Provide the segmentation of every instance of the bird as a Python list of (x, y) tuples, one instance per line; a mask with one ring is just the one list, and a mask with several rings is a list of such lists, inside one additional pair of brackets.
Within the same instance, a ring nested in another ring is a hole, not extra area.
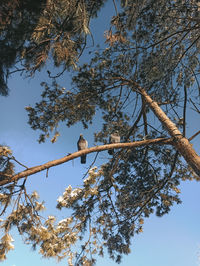
[[(116, 132), (111, 134), (109, 138), (109, 144), (116, 143), (120, 143), (120, 137), (117, 131)], [(108, 151), (109, 155), (113, 155), (114, 151), (114, 149), (109, 149)]]
[[(88, 143), (86, 139), (84, 139), (83, 134), (80, 134), (79, 140), (78, 140), (77, 144), (78, 150), (80, 150), (87, 149), (88, 147)], [(82, 155), (81, 158), (81, 164), (85, 164), (86, 162), (86, 155)]]

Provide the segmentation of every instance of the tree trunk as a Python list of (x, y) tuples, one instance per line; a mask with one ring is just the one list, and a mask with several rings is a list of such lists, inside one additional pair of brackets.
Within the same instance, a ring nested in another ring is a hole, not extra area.
[(152, 100), (152, 98), (148, 95), (144, 89), (135, 84), (139, 90), (141, 94), (144, 98), (146, 102), (149, 106), (156, 116), (165, 127), (169, 133), (172, 138), (174, 139), (173, 144), (189, 165), (200, 178), (200, 158), (192, 147), (190, 143), (187, 138), (185, 138), (176, 126), (168, 117), (156, 102)]

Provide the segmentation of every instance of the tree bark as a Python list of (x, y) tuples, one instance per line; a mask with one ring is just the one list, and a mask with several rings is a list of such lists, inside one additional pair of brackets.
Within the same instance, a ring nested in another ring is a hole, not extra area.
[(166, 129), (172, 138), (174, 139), (173, 144), (181, 155), (182, 155), (188, 164), (194, 171), (197, 175), (199, 178), (200, 176), (200, 157), (195, 151), (190, 143), (187, 138), (185, 138), (176, 126), (168, 117), (157, 103), (148, 95), (146, 91), (135, 83), (134, 85), (138, 88), (141, 94), (144, 98), (146, 102), (159, 120)]
[(74, 159), (83, 155), (95, 152), (99, 152), (104, 150), (122, 148), (131, 148), (141, 146), (145, 146), (155, 144), (163, 145), (165, 144), (172, 145), (172, 139), (170, 138), (159, 138), (155, 139), (152, 139), (127, 143), (121, 143), (109, 144), (98, 146), (93, 147), (70, 154), (62, 158), (56, 160), (50, 161), (44, 164), (29, 168), (21, 172), (20, 172), (13, 176), (10, 176), (10, 178), (7, 177), (7, 178), (0, 181), (0, 186), (2, 186), (18, 180), (48, 169)]

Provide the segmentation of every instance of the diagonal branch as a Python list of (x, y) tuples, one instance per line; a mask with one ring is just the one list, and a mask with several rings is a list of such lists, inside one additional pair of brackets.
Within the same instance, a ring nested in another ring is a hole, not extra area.
[(200, 157), (195, 151), (187, 138), (183, 136), (183, 135), (177, 127), (170, 119), (161, 108), (156, 101), (153, 100), (143, 87), (142, 87), (136, 82), (134, 80), (126, 79), (122, 77), (116, 77), (114, 78), (120, 80), (124, 83), (125, 81), (127, 86), (128, 85), (132, 87), (132, 90), (142, 95), (148, 105), (155, 115), (166, 129), (170, 135), (173, 139), (173, 144), (178, 152), (183, 156), (185, 160), (192, 169), (197, 176), (200, 177)]
[(93, 147), (76, 152), (73, 153), (66, 156), (62, 158), (47, 162), (47, 163), (33, 167), (27, 169), (23, 171), (16, 174), (17, 175), (11, 176), (10, 176), (9, 180), (8, 178), (0, 181), (0, 186), (16, 181), (20, 179), (34, 174), (45, 170), (69, 161), (81, 156), (85, 154), (89, 154), (90, 153), (104, 151), (104, 150), (121, 148), (125, 149), (130, 148), (155, 144), (159, 144), (164, 145), (164, 144), (173, 145), (173, 139), (169, 138), (158, 138), (156, 139), (152, 139), (127, 143), (119, 143), (109, 144), (98, 146)]
[(129, 81), (131, 85), (135, 87), (144, 98), (146, 102), (154, 113), (155, 115), (166, 129), (170, 135), (174, 140), (174, 145), (179, 153), (183, 156), (186, 161), (190, 166), (196, 174), (196, 175), (200, 177), (200, 157), (195, 151), (187, 138), (185, 138), (176, 126), (164, 112), (156, 102), (149, 96), (144, 88), (140, 87), (137, 83), (133, 81)]

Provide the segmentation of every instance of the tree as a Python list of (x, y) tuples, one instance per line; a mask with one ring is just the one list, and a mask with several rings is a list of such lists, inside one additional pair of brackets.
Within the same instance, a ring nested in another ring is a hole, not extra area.
[[(9, 69), (17, 62), (22, 58), (26, 48), (30, 51), (30, 47), (25, 47), (27, 46), (26, 42), (31, 39), (32, 34), (34, 29), (38, 22), (39, 16), (46, 1), (19, 1), (21, 0), (7, 1), (3, 0), (1, 4), (0, 11), (1, 36), (0, 45), (1, 50), (0, 54), (1, 58), (0, 73), (0, 93), (4, 96), (8, 94), (7, 79), (9, 75)], [(16, 72), (18, 69), (16, 65)]]
[[(105, 144), (76, 152), (58, 160), (27, 169), (20, 173), (14, 173), (12, 162), (19, 163), (12, 155), (11, 150), (2, 145), (0, 152), (2, 169), (0, 181), (1, 189), (0, 200), (3, 206), (2, 215), (11, 203), (11, 198), (17, 197), (17, 203), (6, 219), (2, 223), (2, 227), (5, 231), (1, 244), (2, 249), (1, 258), (5, 258), (6, 253), (12, 246), (9, 231), (12, 225), (17, 226), (18, 230), (32, 243), (33, 247), (40, 246), (40, 252), (46, 257), (68, 258), (69, 265), (91, 265), (95, 263), (94, 254), (102, 255), (107, 247), (110, 257), (117, 262), (121, 262), (121, 255), (130, 253), (130, 241), (134, 234), (141, 232), (144, 219), (154, 212), (159, 216), (167, 214), (174, 203), (180, 203), (178, 186), (182, 180), (200, 179), (200, 158), (190, 143), (200, 132), (194, 132), (193, 136), (187, 136), (186, 128), (189, 124), (186, 111), (190, 109), (199, 114), (199, 85), (198, 81), (199, 45), (199, 2), (182, 0), (176, 1), (153, 0), (133, 1), (121, 1), (121, 8), (114, 2), (116, 13), (112, 18), (110, 28), (106, 33), (106, 46), (91, 53), (91, 60), (87, 64), (77, 65), (73, 72), (72, 87), (67, 90), (58, 84), (58, 80), (49, 73), (52, 83), (42, 82), (43, 89), (41, 102), (37, 103), (35, 107), (28, 106), (29, 123), (32, 128), (42, 132), (38, 141), (43, 142), (54, 132), (51, 141), (55, 142), (59, 134), (59, 123), (64, 121), (69, 128), (80, 121), (86, 129), (91, 124), (97, 112), (102, 115), (102, 130), (95, 133), (95, 142)], [(52, 1), (55, 5), (53, 9), (49, 5), (41, 12), (48, 15), (49, 26), (45, 28), (42, 16), (32, 35), (37, 41), (33, 51), (36, 51), (36, 57), (25, 53), (25, 61), (30, 63), (25, 64), (25, 68), (34, 72), (44, 64), (52, 48), (54, 52), (51, 58), (57, 66), (64, 65), (59, 75), (69, 66), (74, 65), (77, 58), (77, 51), (83, 52), (83, 37), (79, 32), (89, 33), (89, 23), (84, 23), (82, 19), (95, 16), (102, 5), (103, 1), (96, 7), (94, 1), (70, 1), (72, 8), (79, 7), (75, 13), (63, 8), (69, 1)], [(110, 159), (99, 167), (94, 166), (96, 159), (85, 177), (82, 187), (74, 189), (69, 185), (58, 199), (57, 209), (72, 208), (72, 216), (55, 223), (55, 217), (49, 216), (43, 224), (38, 213), (45, 207), (38, 200), (38, 195), (35, 191), (31, 196), (26, 193), (26, 180), (30, 175), (68, 161), (84, 154), (105, 150), (119, 148)], [(58, 17), (73, 20), (71, 27), (63, 30), (70, 31), (73, 37), (69, 40), (63, 32), (61, 39), (59, 29), (55, 25)], [(124, 143), (107, 144), (109, 135), (117, 130)], [(73, 244), (83, 242), (79, 253), (74, 251)], [(60, 49), (73, 42), (66, 50)], [(47, 35), (52, 34), (51, 40), (47, 40)], [(42, 54), (43, 59), (39, 60), (37, 56)]]
[(90, 18), (95, 16), (98, 10), (102, 5), (104, 1), (98, 1), (97, 5), (94, 0), (88, 1), (71, 1), (65, 0), (59, 1), (47, 0), (39, 1), (21, 0), (7, 1), (3, 0), (0, 9), (1, 15), (0, 19), (1, 27), (1, 39), (0, 43), (1, 51), (0, 88), (0, 92), (3, 96), (8, 94), (7, 82), (8, 76), (17, 71), (26, 72), (28, 76), (33, 76), (36, 70), (40, 70), (44, 65), (49, 57), (52, 57), (55, 67), (63, 66), (62, 74), (66, 69), (75, 65), (86, 44), (86, 36), (89, 32), (88, 26)]

